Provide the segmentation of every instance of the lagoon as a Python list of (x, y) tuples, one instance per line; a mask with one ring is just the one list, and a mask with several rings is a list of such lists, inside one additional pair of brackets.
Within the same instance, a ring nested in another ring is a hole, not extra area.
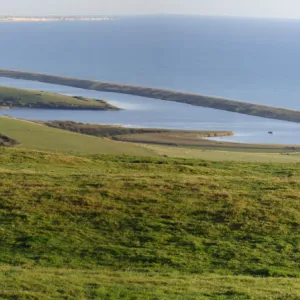
[[(9, 86), (34, 90), (39, 90), (75, 96), (81, 96), (106, 100), (107, 102), (124, 109), (120, 111), (84, 111), (62, 110), (36, 109), (6, 109), (0, 110), (0, 115), (7, 115), (12, 117), (33, 120), (71, 120), (77, 122), (107, 124), (115, 124), (124, 126), (150, 128), (186, 129), (193, 130), (218, 130), (235, 131), (234, 136), (216, 138), (217, 140), (238, 142), (255, 143), (284, 144), (300, 144), (300, 124), (296, 123), (273, 120), (206, 108), (192, 106), (190, 105), (135, 96), (101, 92), (62, 86), (22, 80), (0, 78), (0, 85)], [(274, 134), (270, 135), (268, 131), (273, 131)]]

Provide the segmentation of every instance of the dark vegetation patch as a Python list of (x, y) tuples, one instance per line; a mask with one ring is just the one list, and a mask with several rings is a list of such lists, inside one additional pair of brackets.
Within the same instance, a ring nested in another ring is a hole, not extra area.
[(66, 130), (79, 133), (86, 134), (94, 136), (103, 137), (113, 137), (121, 135), (127, 135), (139, 133), (158, 133), (165, 132), (168, 130), (160, 129), (152, 129), (134, 128), (130, 128), (118, 126), (103, 125), (93, 124), (79, 123), (71, 121), (49, 121), (44, 123), (47, 126)]
[(47, 126), (66, 130), (79, 133), (101, 137), (111, 138), (115, 140), (132, 142), (164, 144), (180, 145), (184, 144), (189, 145), (197, 144), (204, 137), (228, 136), (233, 134), (233, 132), (227, 131), (199, 131), (177, 130), (142, 128), (130, 128), (118, 126), (106, 125), (93, 124), (79, 123), (71, 121), (49, 121), (44, 123)]
[(6, 147), (10, 146), (14, 146), (18, 144), (19, 143), (15, 140), (8, 137), (4, 135), (0, 134), (0, 146), (4, 146)]

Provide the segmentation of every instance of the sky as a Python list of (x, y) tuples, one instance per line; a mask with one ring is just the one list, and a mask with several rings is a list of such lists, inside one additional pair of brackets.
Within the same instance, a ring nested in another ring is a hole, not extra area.
[(1, 8), (0, 15), (95, 15), (108, 15), (131, 14), (188, 14), (213, 15), (250, 17), (287, 18), (300, 18), (300, 0), (0, 0), (0, 6)]

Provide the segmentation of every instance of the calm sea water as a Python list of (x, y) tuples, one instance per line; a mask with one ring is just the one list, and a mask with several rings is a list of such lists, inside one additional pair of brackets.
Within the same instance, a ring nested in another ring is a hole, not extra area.
[[(264, 20), (253, 20), (230, 18), (178, 17), (143, 17), (121, 18), (117, 21), (107, 22), (0, 23), (0, 67), (107, 81), (144, 85), (191, 92), (300, 110), (300, 87), (299, 83), (300, 75), (300, 21)], [(244, 142), (300, 143), (300, 125), (286, 122), (274, 121), (185, 105), (138, 97), (79, 90), (63, 87), (5, 79), (0, 78), (0, 84), (47, 90), (69, 94), (84, 95), (107, 99), (112, 103), (123, 107), (127, 111), (115, 112), (79, 112), (32, 110), (19, 110), (1, 111), (0, 114), (9, 114), (13, 116), (35, 119), (65, 119), (88, 122), (130, 125), (134, 126), (199, 129), (215, 129), (234, 130), (237, 135), (229, 140)], [(273, 137), (266, 133), (270, 130), (274, 131)]]

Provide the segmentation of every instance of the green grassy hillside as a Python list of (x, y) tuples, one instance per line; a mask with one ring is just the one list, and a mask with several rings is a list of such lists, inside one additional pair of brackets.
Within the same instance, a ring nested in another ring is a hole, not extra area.
[(0, 86), (0, 106), (7, 107), (22, 107), (33, 108), (56, 109), (77, 109), (108, 110), (117, 110), (118, 108), (102, 100), (98, 100), (81, 97), (77, 97), (67, 96), (53, 93), (38, 91), (33, 91), (22, 89), (7, 87)]
[(39, 124), (28, 121), (4, 117), (0, 117), (0, 133), (20, 143), (16, 147), (40, 150), (75, 153), (108, 154), (120, 154), (143, 155), (154, 155), (154, 152), (143, 147), (130, 143), (124, 143), (102, 138), (84, 135), (58, 129), (52, 128)]
[(13, 299), (26, 295), (36, 299), (44, 298), (73, 299), (299, 299), (300, 255), (300, 170), (298, 164), (258, 164), (176, 159), (94, 155), (80, 157), (11, 148), (0, 148), (0, 231), (0, 298)]

